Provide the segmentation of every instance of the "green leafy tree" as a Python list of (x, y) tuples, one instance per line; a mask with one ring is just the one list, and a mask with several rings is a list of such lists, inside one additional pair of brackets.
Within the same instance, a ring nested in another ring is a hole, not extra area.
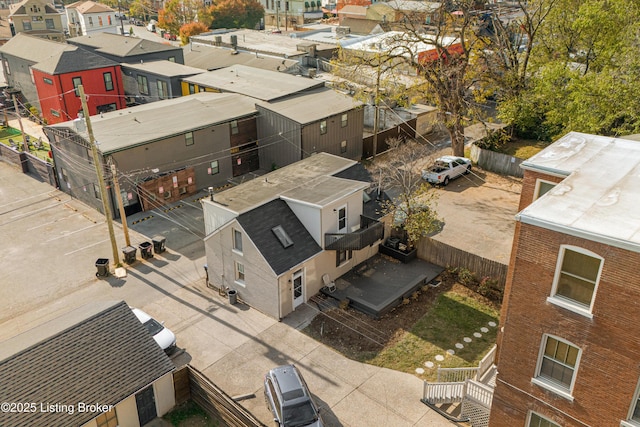
[(211, 25), (212, 28), (255, 28), (260, 21), (264, 16), (264, 7), (256, 0), (220, 0), (212, 5), (208, 10), (212, 18)]
[(157, 14), (157, 10), (153, 7), (151, 0), (133, 0), (129, 6), (129, 12), (130, 16), (145, 20), (149, 20), (149, 16)]
[(193, 22), (184, 25), (180, 28), (179, 32), (179, 36), (181, 40), (182, 44), (186, 44), (190, 42), (189, 41), (190, 37), (208, 31), (208, 27), (204, 24), (200, 22)]
[(474, 101), (471, 89), (478, 78), (477, 73), (473, 66), (476, 53), (479, 48), (477, 31), (480, 27), (475, 9), (477, 5), (475, 0), (461, 0), (456, 3), (455, 13), (449, 9), (444, 1), (431, 23), (432, 33), (425, 33), (423, 24), (410, 17), (404, 20), (406, 34), (402, 36), (408, 46), (415, 46), (419, 53), (410, 56), (410, 60), (424, 81), (419, 89), (426, 100), (438, 107), (444, 125), (450, 136), (453, 155), (464, 156), (464, 127), (471, 119), (480, 115), (480, 110)]
[(637, 54), (640, 30), (640, 5), (619, 0), (560, 0), (548, 15), (537, 36), (537, 41), (532, 48), (531, 61), (527, 85), (518, 97), (505, 100), (499, 107), (501, 119), (514, 124), (518, 132), (545, 139), (553, 139), (569, 131), (579, 131), (613, 136), (639, 132), (640, 128), (639, 100), (636, 95), (640, 89), (640, 61)]
[[(199, 22), (203, 19), (207, 20), (207, 13), (201, 1), (195, 0), (169, 0), (165, 2), (165, 7), (158, 12), (158, 26), (168, 31), (173, 34), (179, 34), (180, 29), (183, 25), (195, 22)], [(208, 23), (204, 22), (205, 26)]]

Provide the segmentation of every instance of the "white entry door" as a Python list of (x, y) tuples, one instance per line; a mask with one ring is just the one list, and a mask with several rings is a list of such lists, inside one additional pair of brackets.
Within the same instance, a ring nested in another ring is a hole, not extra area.
[(304, 302), (304, 273), (302, 269), (297, 271), (293, 275), (293, 307), (294, 309), (298, 306)]

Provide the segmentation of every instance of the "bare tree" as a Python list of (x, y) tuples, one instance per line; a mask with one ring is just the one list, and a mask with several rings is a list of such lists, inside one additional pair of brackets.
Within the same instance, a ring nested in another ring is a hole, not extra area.
[(391, 200), (384, 202), (384, 210), (393, 218), (394, 226), (402, 229), (406, 232), (408, 239), (408, 246), (411, 247), (422, 238), (437, 230), (441, 224), (435, 209), (437, 198), (437, 191), (422, 179), (421, 175), (425, 162), (429, 161), (429, 149), (425, 146), (412, 140), (403, 143), (398, 139), (392, 138), (387, 141), (391, 148), (385, 158), (380, 157), (370, 168), (373, 177), (379, 180), (381, 188), (391, 195)]

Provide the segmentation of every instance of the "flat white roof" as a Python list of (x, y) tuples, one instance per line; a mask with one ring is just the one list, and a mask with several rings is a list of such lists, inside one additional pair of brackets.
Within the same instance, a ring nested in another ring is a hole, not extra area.
[(630, 250), (640, 253), (640, 143), (630, 140), (571, 132), (522, 164), (523, 168), (568, 177), (518, 214), (517, 219), (522, 222)]
[(241, 214), (277, 198), (283, 194), (298, 188), (302, 191), (306, 189), (309, 183), (319, 176), (332, 175), (350, 167), (357, 163), (356, 161), (321, 152), (252, 180), (215, 194), (213, 202), (203, 198), (203, 203), (211, 203), (218, 204), (235, 213)]
[(308, 182), (303, 186), (299, 186), (281, 194), (282, 199), (296, 200), (314, 206), (323, 207), (335, 201), (353, 193), (369, 187), (369, 183), (330, 176), (320, 176)]
[[(395, 31), (387, 32), (351, 42), (349, 40), (341, 42), (341, 46), (345, 49), (376, 53), (385, 53), (395, 55), (406, 54), (408, 49), (413, 55), (435, 49), (435, 45), (428, 40), (436, 40), (436, 36), (426, 34), (422, 36), (424, 40), (418, 40), (414, 37), (403, 32)], [(458, 38), (445, 36), (439, 38), (437, 41), (446, 47), (452, 46), (460, 40)]]

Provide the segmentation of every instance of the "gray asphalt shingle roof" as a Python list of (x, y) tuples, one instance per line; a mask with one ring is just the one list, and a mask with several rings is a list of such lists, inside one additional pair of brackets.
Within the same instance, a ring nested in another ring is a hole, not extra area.
[(23, 33), (19, 33), (13, 37), (6, 43), (0, 47), (0, 52), (35, 63), (42, 62), (59, 54), (64, 51), (73, 49), (73, 47), (66, 44), (52, 41), (43, 38), (32, 36)]
[(0, 425), (20, 425), (34, 427), (47, 427), (81, 425), (96, 417), (100, 413), (73, 411), (46, 412), (39, 408), (40, 403), (76, 405), (80, 402), (114, 405), (173, 370), (174, 365), (135, 316), (124, 301), (112, 302), (95, 303), (85, 306), (3, 342), (0, 348), (0, 386), (4, 401), (23, 402), (35, 402), (38, 406), (36, 411), (15, 413), (0, 412)]
[(329, 88), (321, 88), (291, 96), (285, 99), (274, 101), (267, 103), (258, 103), (259, 107), (272, 111), (297, 122), (303, 125), (327, 118), (328, 117), (352, 110), (362, 105), (362, 102), (357, 101), (350, 97), (342, 94)]
[[(202, 93), (146, 104), (91, 117), (91, 121), (95, 139), (99, 142), (99, 151), (104, 155), (151, 142), (221, 123), (250, 116), (256, 113), (254, 99), (237, 94), (227, 93)], [(48, 126), (54, 129), (75, 129), (74, 120)]]
[(119, 64), (106, 58), (80, 48), (74, 46), (69, 49), (60, 52), (43, 61), (37, 63), (34, 68), (49, 74), (54, 75), (100, 68), (116, 66)]
[[(248, 212), (240, 215), (237, 220), (276, 274), (279, 275), (322, 251), (322, 249), (316, 242), (293, 212), (288, 206), (286, 202), (280, 199), (276, 199)], [(294, 244), (285, 248), (271, 229), (279, 225), (282, 227)]]
[(264, 101), (270, 101), (301, 92), (324, 86), (325, 82), (268, 70), (241, 65), (235, 65), (230, 67), (204, 73), (183, 79), (184, 81), (206, 87), (245, 95)]
[(124, 69), (132, 69), (143, 72), (168, 77), (173, 77), (188, 76), (202, 73), (201, 69), (181, 64), (166, 60), (160, 60), (156, 61), (150, 61), (138, 64), (127, 64), (125, 63), (121, 64)]
[(140, 38), (130, 37), (109, 33), (94, 33), (88, 35), (75, 37), (68, 40), (71, 44), (95, 48), (97, 51), (115, 56), (122, 57), (145, 55), (154, 52), (160, 52), (176, 50), (180, 50), (181, 48)]

